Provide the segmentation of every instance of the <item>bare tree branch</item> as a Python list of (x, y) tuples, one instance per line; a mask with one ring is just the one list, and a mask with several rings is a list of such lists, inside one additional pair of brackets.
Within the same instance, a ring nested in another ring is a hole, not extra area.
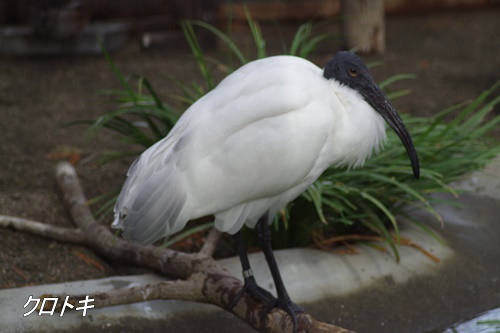
[(200, 256), (205, 256), (209, 257), (212, 256), (217, 246), (217, 244), (221, 236), (221, 232), (214, 228), (212, 228), (209, 233), (201, 249), (198, 254)]
[(117, 237), (110, 232), (108, 228), (96, 222), (87, 204), (87, 200), (80, 185), (76, 172), (72, 165), (66, 162), (62, 162), (57, 165), (56, 172), (56, 179), (63, 196), (64, 203), (73, 221), (79, 229), (83, 230), (87, 238), (87, 244), (93, 249), (102, 255), (111, 259), (122, 261), (153, 269), (167, 275), (178, 278), (188, 278), (192, 273), (192, 259), (194, 255), (179, 252), (166, 248), (151, 246), (143, 246), (129, 242)]
[(80, 230), (70, 229), (56, 226), (35, 221), (23, 218), (3, 215), (0, 215), (0, 227), (5, 228), (12, 228), (19, 231), (26, 231), (32, 234), (63, 242), (81, 244), (85, 242), (86, 240), (85, 234)]
[[(93, 294), (95, 308), (159, 299), (184, 300), (213, 304), (227, 310), (257, 329), (272, 333), (284, 333), (293, 331), (293, 324), (288, 314), (280, 309), (275, 309), (263, 320), (261, 314), (266, 305), (244, 293), (234, 308), (228, 309), (230, 302), (242, 287), (242, 282), (223, 269), (211, 256), (221, 233), (214, 229), (210, 231), (205, 244), (198, 254), (188, 254), (161, 247), (141, 246), (121, 239), (112, 234), (107, 227), (97, 223), (88, 207), (75, 170), (69, 163), (62, 162), (57, 166), (56, 178), (63, 195), (65, 205), (78, 229), (73, 231), (53, 226), (47, 228), (38, 222), (8, 217), (0, 218), (0, 226), (6, 227), (11, 226), (17, 229), (64, 241), (61, 237), (67, 234), (76, 242), (86, 244), (106, 258), (123, 261), (150, 268), (179, 280), (162, 281), (157, 283)], [(307, 313), (298, 314), (298, 331), (313, 333), (355, 333), (355, 332), (318, 321)], [(70, 302), (77, 304), (79, 300), (84, 299), (84, 295), (70, 297)]]

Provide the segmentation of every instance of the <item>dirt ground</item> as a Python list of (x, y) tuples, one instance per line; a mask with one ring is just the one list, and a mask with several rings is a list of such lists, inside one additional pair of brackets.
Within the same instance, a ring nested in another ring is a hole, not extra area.
[[(126, 148), (115, 136), (102, 132), (96, 137), (87, 137), (83, 126), (63, 127), (66, 123), (83, 119), (96, 118), (113, 107), (112, 101), (102, 94), (101, 90), (118, 88), (119, 84), (106, 61), (101, 57), (73, 57), (40, 58), (4, 57), (0, 61), (0, 214), (18, 216), (66, 227), (73, 226), (61, 203), (54, 179), (54, 169), (59, 153), (72, 152), (80, 154), (83, 159), (76, 166), (88, 198), (119, 189), (130, 160), (100, 166), (95, 161), (96, 154), (105, 150)], [(429, 115), (462, 101), (474, 98), (482, 91), (489, 88), (500, 78), (499, 6), (485, 10), (441, 13), (413, 16), (391, 17), (387, 19), (387, 53), (383, 56), (365, 56), (366, 62), (382, 60), (384, 64), (373, 69), (375, 79), (380, 80), (397, 73), (414, 73), (419, 78), (399, 83), (396, 87), (412, 89), (413, 93), (394, 102), (399, 111), (419, 115)], [(118, 274), (135, 273), (137, 269), (106, 261), (93, 253), (91, 249), (53, 241), (11, 230), (0, 230), (0, 288), (98, 278)], [(142, 52), (136, 43), (132, 43), (123, 50), (112, 55), (116, 63), (126, 75), (140, 74), (149, 78), (164, 98), (179, 91), (165, 76), (172, 76), (184, 81), (199, 79), (197, 68), (186, 50), (160, 50)], [(318, 54), (315, 59), (320, 65), (339, 48), (338, 42), (332, 42), (330, 54)]]

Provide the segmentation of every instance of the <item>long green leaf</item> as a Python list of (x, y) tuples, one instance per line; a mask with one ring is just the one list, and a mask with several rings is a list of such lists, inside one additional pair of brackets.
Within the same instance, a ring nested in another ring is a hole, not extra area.
[[(209, 24), (205, 22), (197, 20), (191, 20), (190, 23), (197, 25), (213, 33), (223, 41), (229, 48), (233, 53), (237, 57), (241, 64), (245, 64), (249, 61), (247, 59), (240, 50), (237, 46), (230, 38), (230, 37), (220, 30)], [(194, 32), (191, 34), (194, 35)], [(199, 49), (199, 43), (198, 46)]]
[(206, 64), (204, 56), (194, 30), (191, 23), (197, 24), (201, 26), (206, 25), (206, 23), (199, 21), (187, 21), (182, 24), (182, 29), (188, 43), (197, 61), (200, 70), (209, 90), (214, 89), (215, 85), (212, 74), (210, 72)]
[(246, 7), (245, 8), (245, 15), (252, 34), (257, 51), (257, 59), (261, 59), (265, 57), (266, 57), (266, 42), (262, 36), (261, 30), (259, 24), (251, 18), (250, 14)]

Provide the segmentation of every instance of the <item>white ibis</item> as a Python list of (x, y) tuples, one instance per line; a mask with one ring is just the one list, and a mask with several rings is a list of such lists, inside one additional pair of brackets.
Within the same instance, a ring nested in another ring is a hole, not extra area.
[[(124, 237), (146, 245), (181, 230), (189, 220), (214, 214), (216, 229), (234, 235), (242, 264), (245, 285), (232, 302), (232, 307), (245, 291), (269, 304), (268, 311), (277, 306), (288, 312), (297, 328), (295, 313), (300, 310), (290, 300), (283, 283), (271, 248), (268, 227), (276, 213), (313, 183), (330, 166), (361, 166), (373, 151), (377, 152), (386, 139), (384, 119), (401, 139), (410, 158), (415, 178), (419, 177), (418, 157), (410, 136), (397, 112), (374, 81), (366, 66), (358, 56), (348, 52), (339, 52), (328, 62), (323, 70), (307, 60), (291, 56), (276, 56), (250, 62), (226, 77), (217, 87), (193, 104), (180, 118), (167, 137), (158, 142), (143, 153), (129, 169), (126, 181), (116, 203), (114, 227), (122, 228)], [(256, 229), (276, 286), (277, 298), (255, 284), (240, 231), (243, 225)]]

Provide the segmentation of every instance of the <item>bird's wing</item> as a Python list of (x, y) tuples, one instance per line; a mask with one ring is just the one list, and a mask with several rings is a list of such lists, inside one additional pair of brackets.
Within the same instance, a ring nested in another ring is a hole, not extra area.
[(169, 233), (169, 225), (164, 221), (189, 220), (182, 213), (187, 199), (186, 195), (182, 190), (182, 185), (175, 169), (170, 168), (165, 162), (165, 157), (171, 154), (173, 144), (177, 142), (183, 131), (183, 126), (176, 126), (165, 139), (161, 140), (147, 150), (133, 162), (127, 173), (127, 178), (123, 186), (114, 208), (115, 218), (112, 227), (123, 229), (123, 234), (125, 238), (133, 240), (143, 244), (149, 244)]
[[(183, 228), (186, 222), (190, 219), (221, 212), (234, 218), (233, 208), (253, 216), (257, 213), (248, 209), (267, 210), (266, 198), (274, 198), (300, 185), (312, 182), (325, 167), (317, 165), (327, 137), (328, 106), (319, 98), (324, 92), (317, 88), (319, 80), (323, 80), (320, 69), (305, 60), (287, 57), (276, 57), (250, 63), (228, 77), (214, 90), (201, 99), (186, 111), (167, 138), (161, 141), (144, 153), (131, 169), (129, 176), (117, 204), (117, 210), (125, 215), (124, 235), (144, 243), (175, 232)], [(230, 229), (235, 223), (227, 221), (226, 229)], [(241, 206), (251, 202), (255, 204), (251, 207)]]

